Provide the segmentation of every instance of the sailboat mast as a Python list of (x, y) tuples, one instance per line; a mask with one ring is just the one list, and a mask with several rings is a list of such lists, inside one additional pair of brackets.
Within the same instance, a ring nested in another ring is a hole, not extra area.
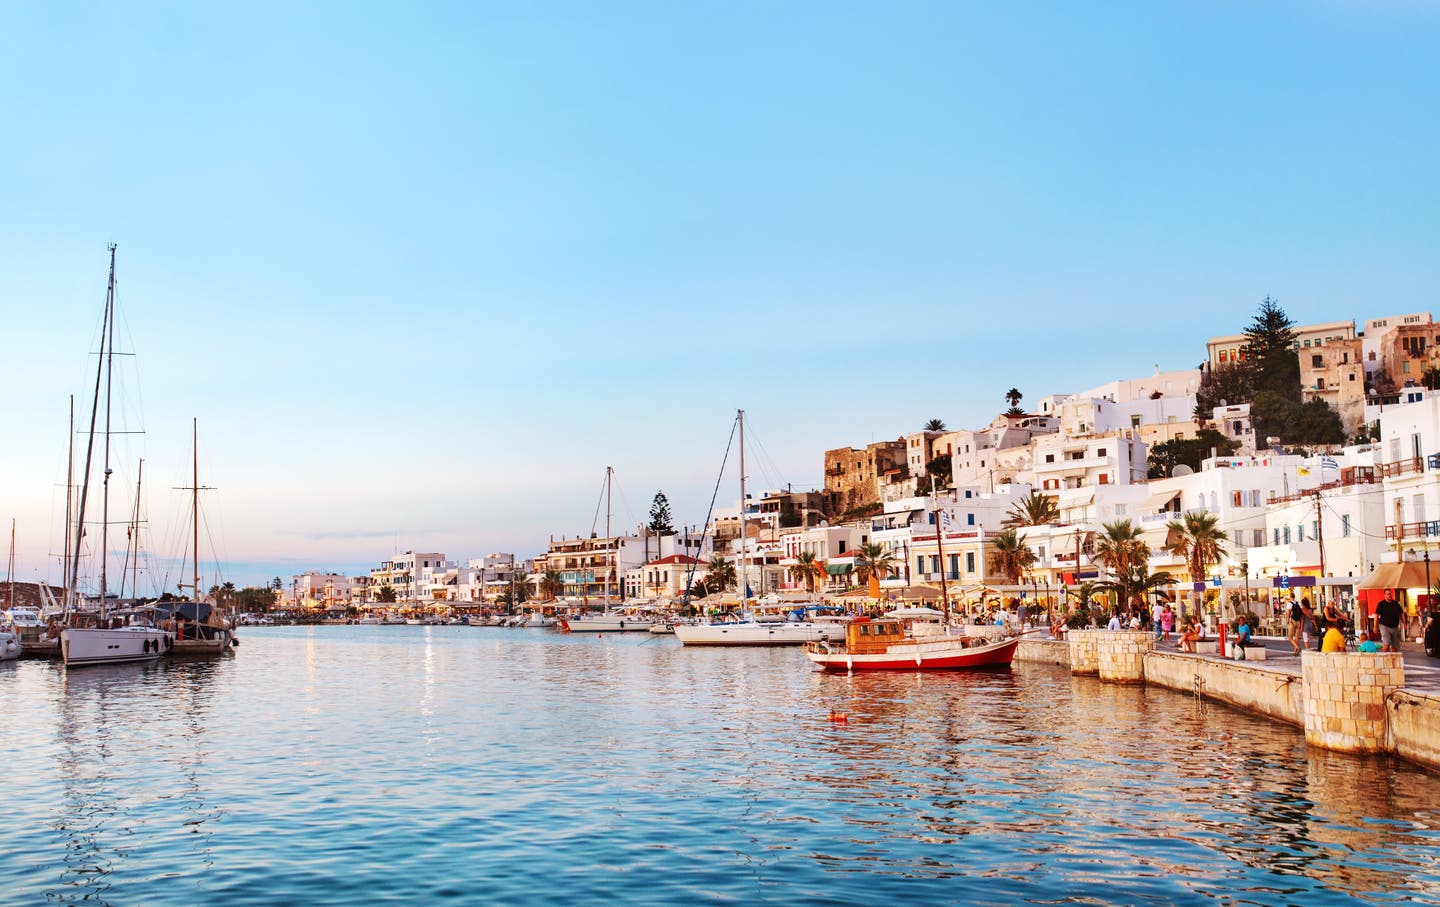
[[(138, 600), (138, 562), (140, 543), (140, 504), (143, 475), (143, 458), (138, 463), (136, 497), (133, 512), (132, 528), (133, 556), (131, 571), (131, 597)], [(123, 595), (123, 576), (122, 578), (122, 597)]]
[(192, 597), (193, 601), (200, 601), (199, 591), (200, 587), (198, 537), (199, 514), (198, 509), (198, 493), (200, 489), (198, 483), (198, 418), (192, 418), (192, 494), (194, 562)]
[(606, 571), (605, 594), (605, 608), (609, 608), (611, 601), (611, 572), (614, 568), (615, 554), (611, 532), (611, 496), (613, 467), (606, 466), (606, 527), (607, 549), (609, 549), (609, 560)]
[(87, 444), (86, 458), (78, 510), (76, 516), (74, 536), (74, 555), (71, 561), (69, 588), (72, 596), (78, 585), (78, 576), (80, 553), (84, 535), (84, 525), (94, 447), (94, 443), (101, 379), (104, 372), (107, 330), (111, 316), (111, 303), (113, 296), (116, 245), (112, 243), (108, 247), (110, 254), (109, 287), (104, 315), (101, 328), (101, 347), (99, 352), (90, 426)]
[(69, 427), (67, 439), (67, 468), (65, 526), (64, 546), (62, 556), (62, 581), (65, 587), (64, 596), (64, 607), (67, 617), (70, 606), (71, 591), (70, 576), (70, 548), (73, 512), (74, 408), (74, 394), (70, 398), (70, 408)]
[(748, 602), (748, 595), (749, 591), (745, 566), (746, 530), (746, 491), (744, 425), (744, 410), (737, 410), (737, 416), (739, 424), (739, 469), (740, 491), (740, 554), (738, 560), (740, 571), (739, 581), (741, 588), (742, 602)]
[(7, 607), (12, 609), (16, 607), (15, 601), (14, 582), (13, 574), (14, 572), (16, 525), (16, 520), (12, 516), (12, 529), (7, 570), (7, 580), (8, 586)]
[(100, 552), (100, 614), (103, 620), (106, 614), (108, 551), (108, 484), (113, 471), (110, 466), (113, 376), (114, 294), (114, 273), (113, 258), (114, 252), (112, 246), (112, 259), (107, 296), (107, 319), (108, 325), (105, 361), (105, 395), (106, 409), (104, 451), (104, 468), (102, 486), (102, 534)]

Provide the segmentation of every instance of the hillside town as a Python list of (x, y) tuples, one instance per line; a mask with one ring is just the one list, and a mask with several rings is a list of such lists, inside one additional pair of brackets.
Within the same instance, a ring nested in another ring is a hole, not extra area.
[(1009, 405), (984, 426), (951, 430), (939, 418), (893, 440), (823, 451), (823, 488), (751, 492), (697, 528), (674, 528), (664, 494), (657, 495), (647, 523), (610, 534), (552, 538), (546, 551), (526, 557), (504, 552), (458, 560), (441, 551), (405, 551), (357, 577), (311, 570), (275, 586), (276, 609), (340, 617), (378, 609), (435, 608), (463, 611), (589, 605), (615, 600), (674, 601), (711, 595), (801, 597), (877, 594), (891, 601), (944, 594), (958, 602), (1017, 601), (1063, 612), (1104, 583), (1127, 593), (1157, 592), (1208, 604), (1250, 605), (1264, 618), (1293, 590), (1349, 608), (1369, 606), (1393, 589), (1414, 614), (1431, 584), (1430, 549), (1440, 530), (1440, 331), (1429, 312), (1353, 321), (1298, 325), (1268, 297), (1243, 332), (1209, 338), (1199, 367), (1122, 378), (1081, 391), (1030, 396), (1014, 388), (994, 394)]

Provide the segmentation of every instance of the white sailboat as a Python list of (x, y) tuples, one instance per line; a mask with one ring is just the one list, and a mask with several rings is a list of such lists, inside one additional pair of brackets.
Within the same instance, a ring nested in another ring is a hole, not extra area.
[(619, 557), (611, 533), (611, 490), (614, 468), (606, 466), (606, 541), (609, 557), (606, 565), (605, 596), (605, 608), (599, 613), (586, 611), (556, 623), (560, 628), (572, 632), (648, 632), (655, 622), (653, 617), (630, 609), (616, 608), (611, 600), (611, 575), (619, 573)]
[(840, 623), (820, 623), (806, 621), (759, 622), (749, 612), (750, 594), (747, 563), (745, 446), (744, 441), (744, 410), (737, 410), (739, 435), (740, 530), (737, 557), (737, 580), (742, 596), (742, 618), (695, 624), (676, 624), (674, 634), (685, 646), (763, 646), (800, 645), (811, 642), (840, 641), (845, 638), (845, 625)]
[(83, 533), (102, 382), (105, 390), (104, 465), (101, 521), (99, 613), (94, 627), (65, 626), (60, 632), (61, 654), (66, 666), (155, 660), (171, 647), (172, 635), (157, 627), (133, 623), (121, 625), (107, 616), (108, 507), (109, 501), (111, 418), (111, 376), (113, 369), (115, 270), (115, 245), (111, 243), (109, 276), (105, 311), (101, 329), (101, 345), (86, 458), (86, 466), (74, 536), (75, 547), (66, 589), (66, 624), (70, 623), (72, 605), (78, 580), (78, 564)]
[[(10, 625), (7, 620), (0, 624), (0, 661), (17, 659), (22, 651), (19, 629)], [(6, 616), (15, 609), (14, 567), (15, 521), (12, 517), (12, 528), (7, 576), (8, 590)]]

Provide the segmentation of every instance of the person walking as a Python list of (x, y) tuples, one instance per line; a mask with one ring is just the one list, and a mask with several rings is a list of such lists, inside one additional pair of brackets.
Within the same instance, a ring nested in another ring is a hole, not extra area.
[(1164, 608), (1161, 619), (1162, 626), (1163, 640), (1168, 641), (1170, 634), (1174, 631), (1176, 614), (1167, 602)]
[(1388, 596), (1376, 606), (1375, 618), (1378, 625), (1381, 645), (1384, 652), (1400, 652), (1400, 627), (1403, 614), (1400, 604), (1392, 597)]
[(1301, 654), (1301, 641), (1306, 618), (1305, 613), (1309, 608), (1308, 599), (1302, 598), (1303, 605), (1292, 598), (1289, 605), (1289, 616), (1288, 639), (1296, 655)]
[(1308, 649), (1311, 644), (1311, 639), (1315, 639), (1315, 649), (1319, 649), (1321, 639), (1317, 617), (1310, 603), (1308, 598), (1302, 598), (1301, 602), (1302, 620), (1301, 625), (1302, 647)]
[(1164, 623), (1165, 607), (1161, 599), (1157, 598), (1151, 610), (1151, 620), (1157, 644), (1161, 641), (1165, 634)]

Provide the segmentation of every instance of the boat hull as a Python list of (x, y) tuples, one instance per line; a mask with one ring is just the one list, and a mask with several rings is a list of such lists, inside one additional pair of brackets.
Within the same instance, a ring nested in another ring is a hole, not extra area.
[(22, 651), (22, 647), (18, 633), (6, 632), (0, 632), (0, 661), (18, 659)]
[(805, 654), (819, 669), (833, 673), (850, 673), (856, 671), (908, 671), (963, 670), (1010, 667), (1019, 642), (1019, 638), (977, 645), (975, 639), (960, 637), (946, 637), (938, 639), (927, 639), (890, 646), (885, 653), (850, 654), (842, 649), (832, 651), (821, 645), (808, 646)]
[(633, 618), (592, 617), (594, 618), (567, 618), (568, 629), (572, 632), (648, 632), (655, 623), (652, 619)]
[(843, 641), (845, 632), (843, 625), (820, 625), (805, 623), (742, 623), (722, 624), (678, 625), (674, 627), (675, 636), (686, 646), (795, 646), (810, 643)]
[(173, 637), (167, 632), (157, 628), (124, 627), (115, 629), (67, 628), (61, 631), (61, 655), (66, 665), (107, 664), (156, 660), (173, 646)]

